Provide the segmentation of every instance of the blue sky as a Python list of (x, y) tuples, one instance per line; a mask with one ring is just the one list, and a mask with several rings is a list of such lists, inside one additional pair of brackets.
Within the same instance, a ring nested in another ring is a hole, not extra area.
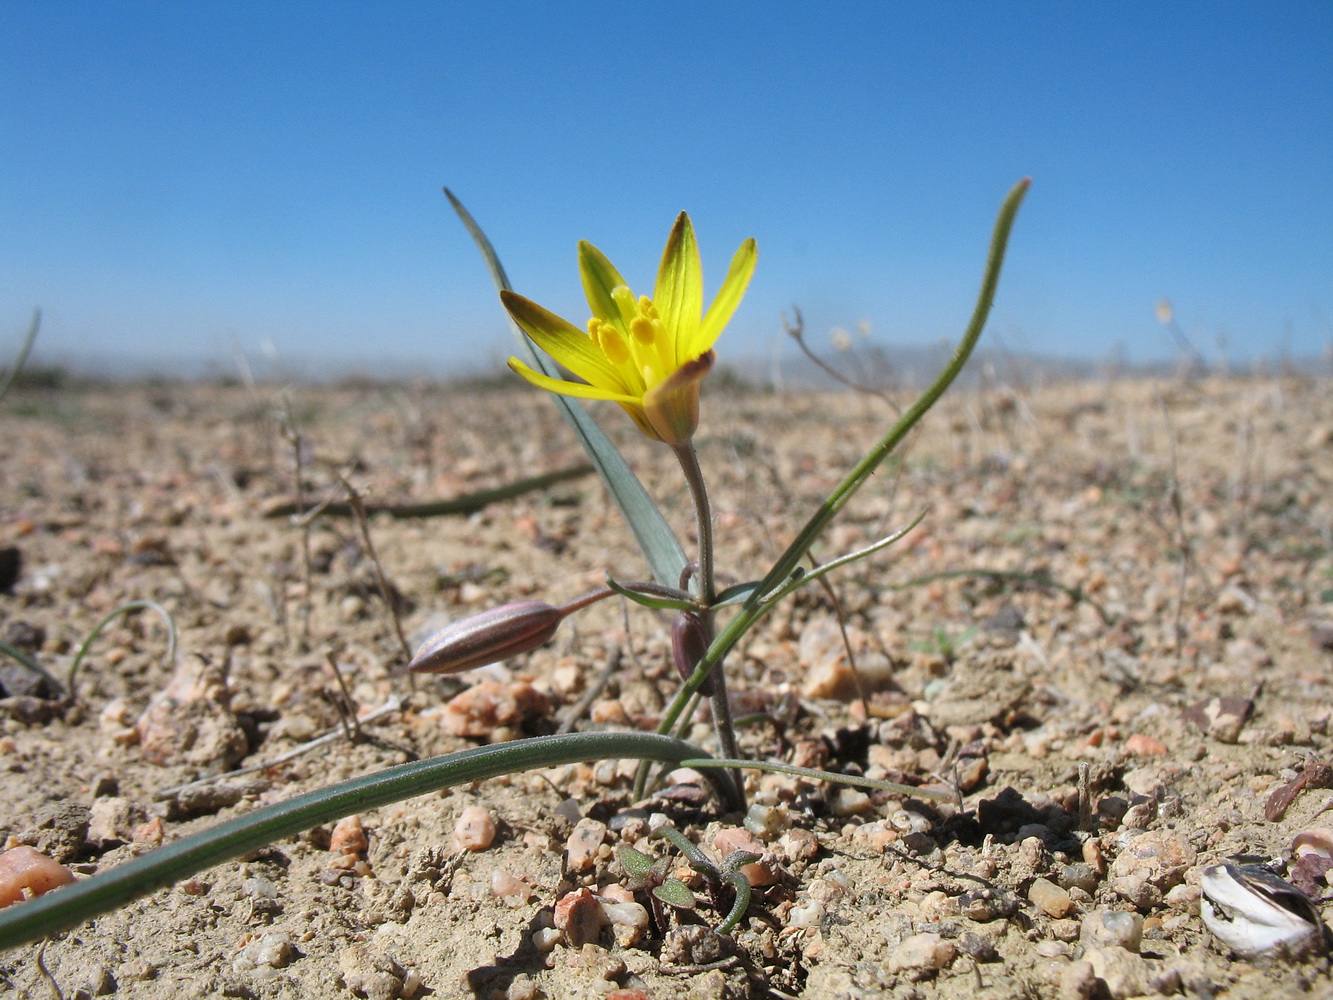
[(698, 230), (710, 295), (741, 239), (756, 236), (761, 260), (748, 296), (719, 346), (723, 355), (770, 353), (781, 339), (780, 312), (799, 302), (814, 344), (866, 320), (884, 348), (957, 336), (970, 310), (995, 209), (1013, 182), (1032, 175), (990, 328), (1008, 348), (1071, 356), (1170, 357), (1171, 342), (1152, 311), (1167, 296), (1184, 331), (1207, 357), (1265, 354), (1318, 354), (1333, 337), (1333, 5), (1324, 0), (1268, 3), (577, 3), (112, 3), (5, 0), (0, 12), (0, 353), (16, 346), (33, 305), (45, 309), (42, 356), (86, 367), (120, 362), (165, 370), (211, 357), (229, 369), (236, 348), (257, 360), (267, 344), (289, 371), (386, 366), (435, 374), (491, 366), (508, 353), (509, 333), (480, 260), (439, 191), (447, 183), (487, 229), (519, 291), (582, 324), (574, 246), (583, 237), (600, 246), (639, 291), (648, 289), (674, 213), (688, 209)]

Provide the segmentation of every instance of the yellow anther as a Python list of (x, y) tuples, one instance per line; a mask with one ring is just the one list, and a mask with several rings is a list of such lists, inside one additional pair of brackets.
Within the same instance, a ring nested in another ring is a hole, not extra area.
[(654, 302), (647, 296), (640, 296), (638, 302), (638, 309), (640, 314), (650, 319), (658, 319), (658, 314)]
[(635, 317), (630, 323), (630, 330), (636, 341), (644, 345), (653, 344), (655, 333), (655, 327), (660, 325), (641, 315)]
[(628, 348), (618, 330), (611, 324), (594, 319), (590, 325), (596, 324), (596, 328), (592, 335), (594, 341), (612, 365), (622, 365), (631, 359)]

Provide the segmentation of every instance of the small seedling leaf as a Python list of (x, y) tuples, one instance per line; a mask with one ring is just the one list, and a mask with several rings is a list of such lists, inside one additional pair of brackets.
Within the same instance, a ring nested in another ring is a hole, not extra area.
[(629, 845), (618, 845), (616, 852), (621, 865), (628, 875), (639, 878), (647, 877), (652, 871), (654, 862), (653, 858)]
[(694, 909), (696, 905), (696, 899), (692, 890), (682, 882), (674, 879), (668, 879), (652, 890), (653, 895), (664, 903), (680, 909)]

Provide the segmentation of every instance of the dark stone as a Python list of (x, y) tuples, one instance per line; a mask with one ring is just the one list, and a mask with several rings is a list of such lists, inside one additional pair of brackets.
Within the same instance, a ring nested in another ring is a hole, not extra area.
[(5, 547), (0, 549), (0, 593), (11, 594), (21, 574), (22, 558), (20, 550), (16, 547)]

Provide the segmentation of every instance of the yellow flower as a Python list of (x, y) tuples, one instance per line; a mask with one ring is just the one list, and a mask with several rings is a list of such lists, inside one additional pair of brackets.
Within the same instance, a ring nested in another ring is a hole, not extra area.
[(698, 424), (699, 385), (715, 363), (712, 346), (739, 304), (758, 260), (755, 240), (746, 240), (736, 252), (718, 295), (704, 314), (702, 270), (693, 228), (687, 214), (680, 213), (669, 236), (658, 271), (653, 297), (635, 297), (623, 278), (599, 250), (585, 241), (579, 243), (579, 267), (586, 296), (593, 315), (584, 331), (524, 297), (505, 290), (500, 297), (512, 317), (542, 350), (584, 382), (563, 381), (538, 373), (514, 357), (508, 366), (532, 384), (566, 396), (611, 400), (621, 405), (646, 435), (677, 447), (689, 442)]

